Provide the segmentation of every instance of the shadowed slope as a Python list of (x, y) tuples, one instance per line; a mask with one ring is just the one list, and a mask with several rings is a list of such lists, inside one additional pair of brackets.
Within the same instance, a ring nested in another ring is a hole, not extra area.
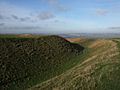
[[(70, 43), (70, 42), (58, 36), (43, 36), (45, 37), (35, 38), (0, 38), (0, 79), (0, 87), (3, 89), (11, 89), (9, 88), (15, 89), (14, 85), (15, 85), (17, 90), (19, 88), (23, 88), (23, 89), (29, 86), (29, 87), (37, 83), (36, 79), (37, 80), (38, 78), (39, 82), (40, 82), (54, 76), (55, 75), (60, 73), (59, 70), (60, 68), (63, 72), (64, 70), (65, 69), (61, 67), (65, 65), (65, 63), (66, 63), (70, 62), (72, 57), (75, 56), (77, 56), (84, 48), (79, 45)], [(59, 71), (56, 70), (58, 69)]]

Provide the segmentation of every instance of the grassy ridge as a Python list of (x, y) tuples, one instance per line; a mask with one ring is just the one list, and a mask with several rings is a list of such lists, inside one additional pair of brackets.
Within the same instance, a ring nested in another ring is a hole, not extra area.
[(78, 56), (78, 55), (84, 48), (79, 45), (71, 43), (66, 40), (65, 39), (58, 36), (45, 36), (47, 37), (33, 38), (16, 38), (1, 37), (0, 40), (0, 82), (0, 87), (3, 89), (25, 89), (26, 87), (30, 87), (35, 84), (39, 81), (40, 82), (47, 79), (59, 74), (69, 67), (71, 66), (69, 66), (65, 68), (66, 64), (68, 63), (71, 65), (71, 63), (73, 63), (74, 57)]
[(85, 52), (86, 55), (87, 56), (82, 58), (83, 60), (75, 66), (69, 70), (58, 76), (43, 82), (37, 85), (32, 88), (29, 89), (32, 90), (69, 90), (120, 90), (120, 53), (120, 43), (118, 39), (117, 38), (117, 42), (115, 42), (111, 39), (98, 39), (94, 40), (87, 40), (81, 43), (84, 45), (85, 44), (87, 48), (91, 51), (87, 52)]

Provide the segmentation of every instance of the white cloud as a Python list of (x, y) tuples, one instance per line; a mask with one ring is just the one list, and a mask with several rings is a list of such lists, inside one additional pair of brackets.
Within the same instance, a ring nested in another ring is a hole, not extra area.
[(105, 15), (109, 13), (109, 10), (101, 8), (97, 8), (99, 9), (96, 9), (96, 13), (99, 15)]
[[(31, 9), (28, 9), (24, 8), (14, 5), (13, 5), (9, 3), (0, 3), (0, 18), (1, 22), (2, 22), (6, 23), (6, 27), (7, 25), (10, 26), (38, 26), (36, 25), (41, 26), (39, 25), (44, 26), (46, 25), (43, 23), (47, 23), (42, 21), (46, 20), (44, 21), (46, 21), (55, 17), (56, 16), (52, 13), (48, 11), (37, 11), (37, 12)], [(33, 15), (30, 14), (33, 13)]]
[(52, 7), (54, 8), (52, 9), (55, 9), (59, 11), (64, 12), (68, 11), (70, 9), (68, 7), (63, 5), (64, 4), (61, 4), (59, 0), (44, 0)]
[(47, 20), (55, 17), (52, 13), (47, 11), (44, 11), (40, 13), (37, 17), (41, 20)]

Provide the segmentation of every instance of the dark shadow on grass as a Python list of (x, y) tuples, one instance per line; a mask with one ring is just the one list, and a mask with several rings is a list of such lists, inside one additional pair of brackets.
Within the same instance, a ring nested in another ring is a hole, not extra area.
[(74, 43), (72, 43), (72, 45), (76, 51), (77, 49), (78, 52), (82, 52), (85, 48), (82, 46), (78, 44)]

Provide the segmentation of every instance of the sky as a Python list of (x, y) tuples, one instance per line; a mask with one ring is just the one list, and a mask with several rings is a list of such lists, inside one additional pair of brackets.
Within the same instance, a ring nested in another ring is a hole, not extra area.
[(120, 0), (0, 0), (0, 33), (120, 33)]

